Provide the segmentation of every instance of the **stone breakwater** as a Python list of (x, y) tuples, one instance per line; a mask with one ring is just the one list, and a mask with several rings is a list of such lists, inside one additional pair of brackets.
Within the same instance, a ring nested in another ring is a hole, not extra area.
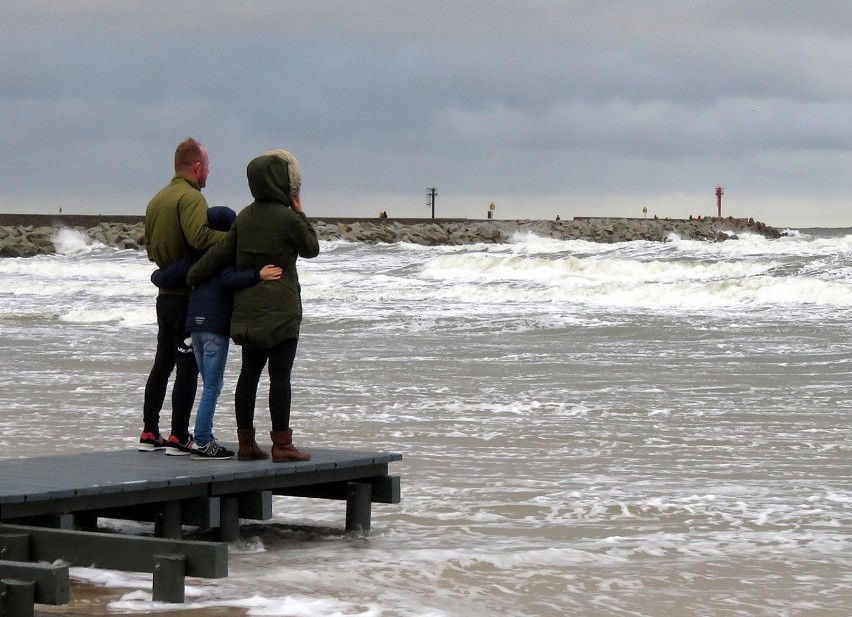
[[(543, 237), (564, 240), (577, 239), (605, 243), (627, 242), (636, 240), (667, 241), (674, 234), (681, 238), (715, 242), (736, 239), (739, 233), (759, 234), (769, 238), (777, 238), (784, 234), (777, 229), (751, 219), (709, 218), (701, 220), (598, 218), (589, 217), (563, 221), (547, 220), (495, 220), (491, 221), (450, 219), (312, 219), (320, 240), (340, 240), (373, 244), (405, 242), (421, 245), (459, 245), (479, 243), (507, 243), (516, 234), (532, 234)], [(63, 229), (74, 229), (89, 241), (127, 250), (144, 250), (144, 226), (141, 217), (51, 217), (44, 215), (0, 215), (0, 257), (28, 257), (56, 252), (57, 234)]]
[(771, 238), (781, 237), (782, 231), (751, 219), (713, 219), (691, 220), (604, 218), (579, 218), (561, 221), (543, 220), (479, 221), (429, 220), (412, 223), (390, 220), (366, 220), (351, 222), (314, 221), (318, 236), (327, 240), (339, 239), (356, 242), (383, 243), (406, 242), (423, 245), (458, 245), (478, 243), (507, 243), (516, 234), (529, 234), (561, 240), (583, 240), (605, 243), (627, 242), (637, 240), (668, 241), (673, 233), (682, 238), (717, 242), (733, 239), (740, 233), (755, 233)]

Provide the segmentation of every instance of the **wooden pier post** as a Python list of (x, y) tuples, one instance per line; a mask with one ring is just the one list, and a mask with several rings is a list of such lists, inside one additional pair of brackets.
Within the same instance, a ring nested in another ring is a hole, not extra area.
[(182, 538), (182, 505), (179, 500), (163, 502), (161, 505), (160, 510), (156, 516), (155, 523), (155, 537), (164, 538), (178, 539)]
[(34, 613), (35, 595), (35, 582), (8, 578), (0, 580), (0, 614), (4, 617), (33, 617)]
[(229, 496), (221, 498), (220, 511), (220, 522), (219, 526), (216, 530), (215, 536), (217, 541), (226, 542), (235, 542), (239, 539), (240, 521), (240, 501), (239, 496)]
[(349, 532), (367, 533), (370, 529), (371, 521), (372, 486), (368, 483), (354, 482), (347, 483), (347, 497), (345, 530)]
[(153, 600), (170, 603), (183, 603), (185, 599), (185, 587), (186, 557), (182, 555), (153, 555)]

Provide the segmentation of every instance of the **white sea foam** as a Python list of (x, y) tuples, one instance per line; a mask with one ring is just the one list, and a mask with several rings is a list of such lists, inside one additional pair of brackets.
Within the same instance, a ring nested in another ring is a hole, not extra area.
[(76, 230), (67, 228), (60, 228), (54, 235), (52, 240), (58, 253), (65, 255), (78, 255), (90, 253), (93, 247), (93, 242), (88, 236)]
[(489, 255), (458, 255), (434, 258), (424, 267), (423, 274), (426, 278), (436, 280), (470, 280), (499, 281), (506, 280), (533, 281), (552, 285), (573, 284), (573, 279), (619, 282), (671, 282), (728, 279), (755, 276), (771, 270), (776, 264), (772, 263), (734, 262), (703, 262), (695, 260), (669, 262), (660, 260), (642, 261), (608, 258), (586, 259), (569, 256), (556, 259), (513, 256), (509, 257)]
[(633, 242), (608, 245), (581, 241), (562, 241), (515, 233), (510, 244), (469, 247), (413, 247), (410, 252), (401, 251), (397, 245), (383, 251), (385, 260), (393, 255), (396, 267), (388, 267), (386, 261), (375, 263), (380, 271), (369, 277), (364, 268), (340, 267), (332, 246), (330, 255), (302, 267), (306, 298), (319, 302), (345, 302), (351, 316), (358, 316), (360, 307), (373, 312), (375, 305), (392, 301), (407, 304), (421, 316), (430, 312), (429, 305), (434, 303), (442, 311), (466, 312), (464, 306), (489, 306), (490, 316), (519, 303), (533, 307), (554, 306), (602, 306), (672, 310), (696, 310), (725, 307), (852, 306), (852, 266), (836, 259), (852, 246), (852, 236), (824, 238), (801, 234), (774, 240), (751, 234), (742, 234), (739, 239), (718, 243), (678, 240), (667, 243)]
[(80, 308), (69, 311), (59, 316), (60, 321), (85, 324), (102, 323), (113, 323), (125, 327), (135, 327), (143, 325), (157, 324), (156, 313), (153, 306), (147, 307), (127, 306), (129, 307), (99, 308)]
[(218, 599), (206, 600), (203, 595), (199, 598), (193, 598), (190, 594), (191, 589), (187, 587), (187, 600), (184, 604), (176, 605), (153, 601), (150, 594), (138, 591), (125, 594), (120, 600), (109, 603), (110, 609), (117, 611), (128, 611), (143, 614), (165, 611), (182, 610), (203, 610), (219, 607), (230, 607), (246, 609), (246, 615), (260, 617), (379, 617), (384, 613), (378, 606), (366, 607), (362, 604), (343, 602), (332, 599), (319, 599), (295, 596), (266, 597), (253, 596), (242, 599)]
[[(470, 247), (405, 247), (390, 245), (374, 250), (358, 245), (324, 243), (326, 252), (315, 260), (299, 262), (305, 298), (319, 305), (314, 315), (333, 314), (346, 305), (348, 316), (375, 314), (376, 305), (401, 302), (422, 315), (430, 312), (429, 304), (440, 312), (481, 304), (490, 306), (489, 313), (515, 304), (581, 306), (586, 305), (670, 309), (693, 309), (708, 307), (809, 305), (831, 307), (852, 305), (852, 266), (837, 259), (852, 248), (852, 236), (817, 238), (804, 234), (775, 240), (749, 235), (722, 244), (679, 240), (668, 243), (635, 242), (610, 245), (578, 241), (561, 241), (517, 234), (511, 244)], [(129, 325), (150, 323), (150, 315), (122, 316), (121, 311), (133, 314), (131, 307), (72, 307), (64, 301), (69, 297), (114, 298), (120, 302), (130, 294), (152, 299), (156, 292), (148, 278), (153, 267), (140, 251), (125, 255), (94, 253), (78, 231), (61, 230), (65, 254), (22, 260), (0, 260), (0, 297), (17, 298), (16, 304), (34, 306), (24, 312), (58, 314), (68, 321), (122, 323)], [(799, 260), (797, 266), (789, 266), (791, 259)]]

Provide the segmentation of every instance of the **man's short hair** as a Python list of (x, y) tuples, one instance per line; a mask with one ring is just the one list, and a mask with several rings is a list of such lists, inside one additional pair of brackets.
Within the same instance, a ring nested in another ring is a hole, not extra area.
[(176, 171), (187, 168), (198, 162), (203, 162), (202, 148), (201, 144), (193, 138), (189, 137), (178, 145), (175, 152), (174, 165)]
[(286, 161), (288, 165), (289, 184), (290, 194), (291, 197), (296, 197), (299, 195), (301, 186), (301, 174), (299, 162), (290, 152), (282, 149), (273, 149), (266, 153), (268, 155), (276, 156)]

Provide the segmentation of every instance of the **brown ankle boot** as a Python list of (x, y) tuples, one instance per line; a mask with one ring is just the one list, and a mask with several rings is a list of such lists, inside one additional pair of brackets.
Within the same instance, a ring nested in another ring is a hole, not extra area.
[(260, 460), (267, 459), (269, 455), (259, 447), (255, 440), (256, 431), (253, 427), (249, 429), (238, 429), (238, 433), (239, 449), (237, 455), (237, 459), (241, 461)]
[(271, 431), (270, 436), (273, 443), (272, 452), (272, 458), (274, 463), (293, 461), (308, 461), (311, 457), (310, 453), (304, 452), (297, 449), (292, 443), (292, 429), (289, 428), (283, 431)]

